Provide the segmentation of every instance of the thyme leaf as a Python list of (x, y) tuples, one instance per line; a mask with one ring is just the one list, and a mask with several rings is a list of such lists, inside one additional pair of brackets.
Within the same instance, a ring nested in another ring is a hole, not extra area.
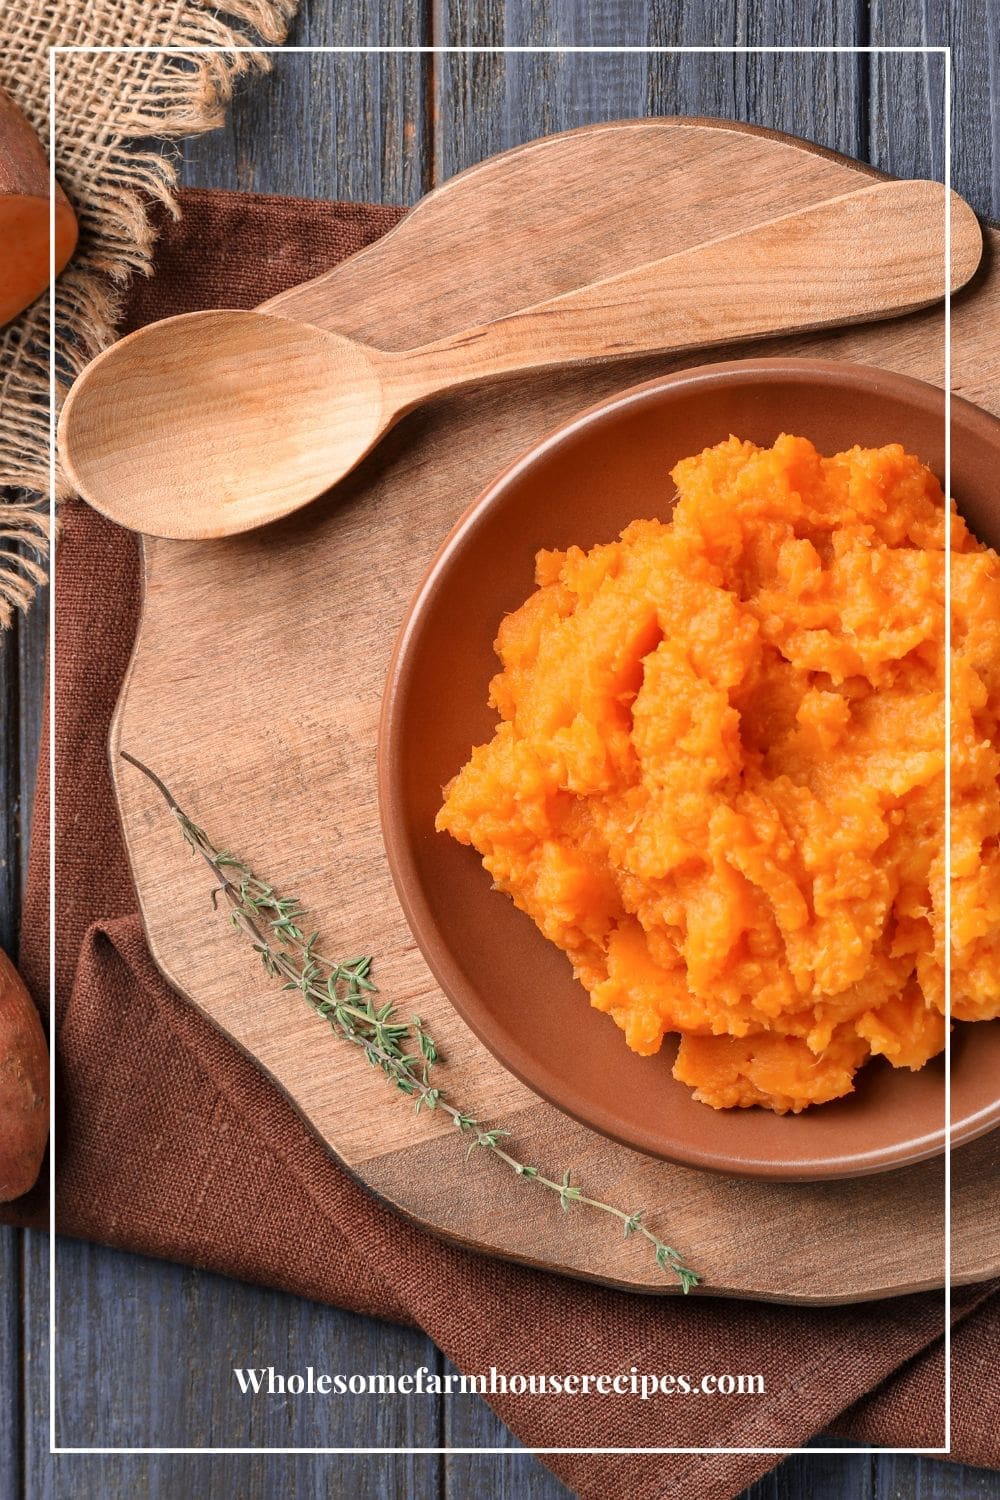
[(369, 976), (374, 958), (368, 955), (332, 961), (317, 950), (318, 932), (305, 933), (302, 923), (309, 915), (296, 898), (281, 896), (234, 853), (216, 848), (205, 832), (184, 813), (163, 781), (137, 758), (122, 750), (121, 757), (145, 775), (161, 793), (193, 855), (202, 858), (217, 881), (210, 894), (215, 909), (221, 896), (229, 904), (231, 925), (248, 937), (268, 976), (283, 981), (283, 989), (298, 992), (340, 1039), (360, 1049), (372, 1065), (413, 1102), (416, 1113), (425, 1108), (442, 1112), (468, 1140), (467, 1158), (484, 1149), (520, 1177), (556, 1195), (564, 1212), (577, 1205), (617, 1218), (626, 1238), (638, 1233), (649, 1242), (657, 1265), (688, 1294), (702, 1278), (646, 1225), (642, 1208), (630, 1213), (587, 1194), (571, 1180), (570, 1168), (557, 1180), (517, 1158), (500, 1143), (510, 1140), (510, 1131), (488, 1126), (452, 1103), (431, 1079), (431, 1071), (442, 1055), (420, 1018), (414, 1015), (408, 1023), (397, 1020), (392, 1002), (376, 1003), (377, 987)]

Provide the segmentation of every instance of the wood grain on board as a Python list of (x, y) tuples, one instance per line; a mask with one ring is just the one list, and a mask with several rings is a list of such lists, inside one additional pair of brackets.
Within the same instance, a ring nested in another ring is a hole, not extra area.
[[(214, 839), (239, 852), (278, 887), (301, 897), (331, 948), (375, 953), (379, 986), (405, 1015), (418, 1010), (443, 1045), (442, 1083), (467, 1109), (511, 1127), (520, 1154), (542, 1166), (568, 1167), (598, 1195), (647, 1208), (650, 1220), (696, 1261), (713, 1293), (808, 1301), (853, 1300), (940, 1282), (941, 1162), (858, 1182), (789, 1186), (727, 1179), (658, 1163), (607, 1142), (541, 1103), (492, 1060), (437, 989), (405, 926), (385, 864), (375, 803), (374, 746), (385, 666), (404, 606), (441, 539), (486, 481), (542, 433), (601, 395), (686, 361), (644, 358), (489, 387), (440, 401), (406, 419), (351, 478), (307, 510), (265, 531), (211, 544), (147, 542), (145, 615), (112, 739), (154, 768)], [(871, 180), (857, 166), (742, 127), (664, 120), (585, 130), (523, 147), (447, 183), (385, 239), (320, 279), (275, 298), (269, 307), (392, 349), (405, 348), (732, 229), (768, 218)], [(586, 1214), (563, 1215), (490, 1159), (470, 1171), (459, 1141), (436, 1114), (418, 1115), (311, 1013), (259, 974), (254, 956), (210, 910), (207, 884), (194, 870), (154, 791), (112, 754), (122, 816), (153, 954), (168, 978), (263, 1066), (350, 1169), (406, 1213), (442, 1232), (491, 1251), (642, 1290), (665, 1290), (638, 1241), (623, 1242)], [(939, 381), (943, 346), (940, 308), (893, 323), (771, 342), (762, 347), (869, 360)], [(955, 1155), (955, 1277), (978, 1280), (995, 1268), (996, 1210), (980, 1191), (983, 1173), (997, 1173), (997, 1137)], [(955, 388), (987, 405), (1000, 351), (984, 330), (992, 283), (955, 305)], [(276, 645), (287, 668), (276, 676)]]

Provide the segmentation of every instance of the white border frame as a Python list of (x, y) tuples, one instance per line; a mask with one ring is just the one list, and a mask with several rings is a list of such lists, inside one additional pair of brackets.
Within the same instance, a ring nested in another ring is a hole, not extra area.
[[(49, 109), (49, 431), (49, 519), (55, 532), (55, 57), (72, 52), (95, 54), (154, 52), (184, 57), (212, 52), (343, 54), (503, 54), (510, 52), (612, 52), (650, 55), (725, 52), (732, 54), (906, 54), (939, 55), (945, 59), (945, 497), (951, 496), (952, 416), (952, 274), (951, 211), (952, 157), (952, 47), (946, 46), (289, 46), (48, 46)], [(952, 1450), (952, 1270), (951, 963), (945, 954), (945, 1283), (945, 1448), (606, 1448), (59, 1448), (55, 1438), (55, 1045), (49, 1047), (49, 1283), (49, 1455), (243, 1454), (333, 1455), (338, 1454), (487, 1454), (508, 1458), (531, 1454), (772, 1454), (785, 1458), (792, 1454), (862, 1454), (948, 1457)], [(951, 528), (945, 527), (945, 930), (951, 942)], [(49, 992), (55, 1017), (55, 743), (49, 743)], [(49, 615), (49, 715), (55, 704), (55, 571), (52, 567), (51, 611)]]

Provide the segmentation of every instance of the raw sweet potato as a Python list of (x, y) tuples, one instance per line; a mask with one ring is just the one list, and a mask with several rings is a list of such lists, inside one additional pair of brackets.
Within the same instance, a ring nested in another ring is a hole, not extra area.
[(48, 1134), (49, 1106), (49, 1077), (47, 1043), (38, 1013), (23, 983), (9, 959), (0, 950), (0, 1202), (10, 1201), (29, 1190), (37, 1178)]
[[(44, 149), (26, 118), (7, 94), (0, 90), (0, 326), (10, 321), (44, 291), (49, 281), (49, 169)], [(72, 206), (57, 183), (55, 209), (55, 269), (58, 276), (72, 254), (77, 242), (77, 220)]]

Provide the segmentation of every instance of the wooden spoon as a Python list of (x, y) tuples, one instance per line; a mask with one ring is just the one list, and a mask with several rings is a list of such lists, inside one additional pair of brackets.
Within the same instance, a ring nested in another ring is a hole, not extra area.
[[(209, 538), (238, 533), (287, 515), (316, 497), (353, 469), (401, 416), (434, 395), (510, 373), (646, 352), (678, 350), (903, 314), (943, 298), (946, 196), (940, 183), (894, 180), (870, 186), (621, 273), (506, 317), (405, 352), (383, 352), (318, 327), (261, 312), (213, 311), (171, 317), (126, 337), (89, 364), (65, 401), (59, 431), (63, 462), (75, 487), (93, 506), (129, 529), (171, 538)], [(951, 290), (969, 281), (982, 255), (981, 231), (971, 208), (951, 194)]]

